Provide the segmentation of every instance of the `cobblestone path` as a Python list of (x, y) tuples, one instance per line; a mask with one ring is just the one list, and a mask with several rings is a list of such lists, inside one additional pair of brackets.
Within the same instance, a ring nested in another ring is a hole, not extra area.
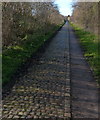
[(3, 118), (35, 118), (57, 118), (57, 120), (60, 118), (64, 119), (65, 118), (70, 118), (70, 88), (69, 69), (69, 50), (68, 35), (67, 26), (68, 28), (67, 22), (53, 39), (51, 42), (43, 55), (37, 63), (29, 68), (27, 74), (17, 80), (10, 93), (10, 94), (3, 98)]

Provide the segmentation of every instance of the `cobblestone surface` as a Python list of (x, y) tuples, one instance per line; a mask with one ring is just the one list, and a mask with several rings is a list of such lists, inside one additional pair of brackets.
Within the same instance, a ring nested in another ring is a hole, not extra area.
[(69, 69), (69, 46), (67, 32), (67, 25), (66, 23), (63, 27), (53, 39), (43, 55), (37, 63), (29, 68), (27, 74), (21, 77), (17, 80), (10, 93), (10, 94), (3, 98), (3, 112), (2, 117), (5, 118), (53, 118), (57, 117), (58, 118), (69, 118), (70, 116), (70, 88)]

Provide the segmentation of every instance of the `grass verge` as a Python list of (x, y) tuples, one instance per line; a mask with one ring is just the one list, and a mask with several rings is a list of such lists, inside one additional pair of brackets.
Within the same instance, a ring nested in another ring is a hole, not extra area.
[(13, 73), (14, 75), (20, 66), (21, 68), (21, 65), (27, 61), (32, 55), (33, 54), (36, 52), (37, 52), (37, 51), (44, 43), (46, 41), (63, 25), (57, 25), (59, 26), (55, 26), (52, 30), (53, 31), (48, 32), (46, 35), (40, 34), (42, 33), (36, 34), (26, 34), (26, 35), (22, 40), (21, 44), (19, 45), (12, 46), (7, 48), (7, 49), (3, 51), (2, 58), (2, 82), (3, 86), (7, 84), (11, 79), (13, 75)]
[(98, 42), (98, 38), (97, 36), (92, 34), (93, 33), (88, 32), (83, 29), (80, 28), (72, 23), (70, 23), (71, 25), (74, 29), (77, 36), (78, 37), (82, 47), (84, 51), (84, 55), (86, 58), (91, 68), (91, 69), (93, 72), (96, 79), (100, 86), (100, 66), (99, 68), (100, 64), (100, 57), (98, 53), (99, 48), (100, 44), (99, 40)]

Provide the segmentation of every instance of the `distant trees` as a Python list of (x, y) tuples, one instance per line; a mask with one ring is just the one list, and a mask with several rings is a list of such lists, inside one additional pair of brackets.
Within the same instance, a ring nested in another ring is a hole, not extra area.
[(5, 2), (3, 3), (2, 4), (2, 17), (3, 15), (2, 22), (2, 36), (3, 48), (8, 48), (6, 47), (11, 46), (16, 44), (20, 44), (22, 40), (22, 38), (24, 38), (26, 34), (46, 34), (51, 31), (56, 26), (63, 23), (64, 18), (61, 14), (60, 16), (57, 6), (55, 5), (51, 2), (35, 2), (31, 3), (17, 2)]
[(99, 14), (98, 10), (100, 6), (100, 4), (97, 2), (78, 2), (73, 5), (74, 10), (73, 8), (72, 20), (73, 22), (87, 30), (96, 34), (98, 34), (98, 30), (99, 20), (98, 16)]

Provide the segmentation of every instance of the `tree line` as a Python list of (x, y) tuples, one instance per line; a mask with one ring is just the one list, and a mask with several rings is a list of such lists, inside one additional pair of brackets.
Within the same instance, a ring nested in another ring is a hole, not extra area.
[(85, 29), (86, 30), (87, 30), (95, 34), (98, 34), (99, 30), (99, 21), (100, 23), (99, 19), (100, 19), (99, 17), (100, 11), (99, 12), (100, 7), (100, 3), (98, 2), (77, 2), (73, 4), (73, 8), (72, 21), (79, 26)]
[(30, 3), (20, 2), (5, 2), (3, 3), (2, 4), (2, 39), (3, 49), (8, 48), (10, 46), (14, 45), (21, 44), (22, 41), (26, 34), (36, 34), (34, 35), (41, 34), (45, 35), (47, 34), (55, 28), (55, 26), (56, 26), (63, 23), (64, 19), (64, 17), (60, 14), (59, 13), (58, 7), (53, 3), (51, 2), (34, 2)]
[(80, 42), (84, 49), (84, 54), (88, 61), (91, 67), (94, 72), (95, 77), (99, 84), (100, 84), (100, 2), (77, 2), (73, 4), (73, 13), (71, 19), (71, 20), (74, 24), (73, 25), (75, 29), (75, 32), (79, 38)]

